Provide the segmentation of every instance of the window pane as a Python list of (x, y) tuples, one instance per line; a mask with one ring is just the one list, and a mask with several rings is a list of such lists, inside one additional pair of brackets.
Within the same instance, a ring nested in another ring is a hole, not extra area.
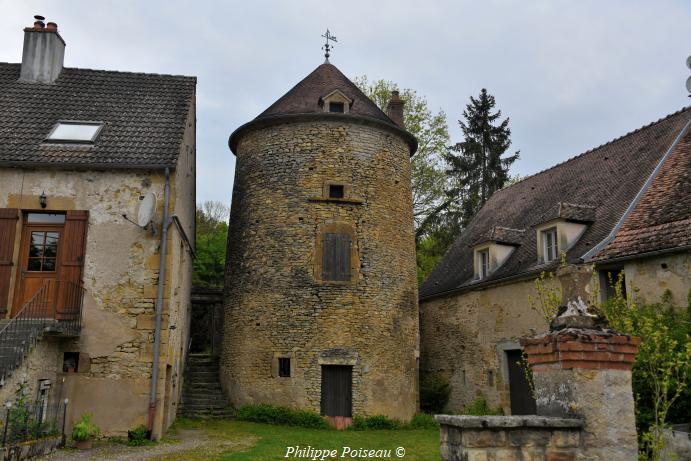
[(49, 140), (72, 141), (85, 141), (89, 142), (93, 140), (94, 137), (101, 125), (99, 124), (87, 124), (58, 122), (57, 126), (48, 137)]
[(48, 246), (44, 247), (44, 250), (43, 255), (46, 257), (51, 258), (55, 258), (57, 255), (57, 247), (56, 245), (54, 246)]
[(36, 223), (59, 224), (63, 224), (65, 221), (65, 214), (41, 213), (28, 213), (27, 218), (27, 223)]
[(43, 261), (42, 271), (55, 271), (55, 262), (56, 262), (55, 258), (45, 258)]
[(28, 261), (27, 270), (30, 271), (40, 271), (41, 269), (41, 259), (39, 258), (30, 258)]
[(31, 240), (29, 248), (29, 257), (41, 257), (43, 254), (43, 247), (45, 239), (45, 232), (31, 232)]

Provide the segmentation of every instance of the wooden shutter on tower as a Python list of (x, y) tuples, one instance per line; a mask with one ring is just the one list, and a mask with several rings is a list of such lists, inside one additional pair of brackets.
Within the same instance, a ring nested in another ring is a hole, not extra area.
[(323, 242), (322, 249), (323, 253), (322, 268), (322, 280), (339, 281), (349, 281), (351, 277), (350, 267), (351, 265), (351, 237), (349, 234), (335, 233), (326, 233), (323, 237)]
[(0, 208), (0, 315), (4, 316), (8, 309), (8, 303), (10, 288), (10, 281), (12, 268), (13, 264), (12, 260), (14, 248), (17, 221), (19, 217), (19, 209)]
[(67, 319), (77, 306), (80, 301), (80, 291), (85, 255), (88, 224), (88, 211), (76, 210), (67, 212), (60, 249), (60, 263), (58, 276), (59, 284), (56, 313), (56, 319)]

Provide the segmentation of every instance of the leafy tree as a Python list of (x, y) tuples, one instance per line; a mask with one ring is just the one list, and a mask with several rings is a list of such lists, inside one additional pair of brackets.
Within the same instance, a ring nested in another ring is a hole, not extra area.
[(510, 180), (509, 171), (510, 167), (519, 157), (519, 152), (503, 157), (511, 144), (510, 136), (509, 117), (501, 121), (501, 110), (494, 111), (496, 103), (494, 97), (483, 88), (477, 98), (471, 97), (463, 113), (464, 120), (458, 120), (465, 139), (448, 148), (444, 158), (447, 163), (450, 186), (446, 189), (447, 201), (445, 205), (443, 218), (447, 227), (453, 230), (452, 234), (456, 237), (491, 196), (495, 192), (501, 188)]
[(198, 204), (196, 212), (196, 250), (197, 256), (194, 263), (193, 281), (195, 285), (214, 287), (222, 287), (224, 282), (226, 251), (228, 228), (227, 222), (229, 210), (223, 203), (214, 201), (207, 201), (202, 204)]
[[(417, 231), (415, 235), (418, 239), (425, 233), (421, 226), (443, 201), (446, 177), (442, 165), (442, 157), (449, 142), (448, 126), (445, 113), (440, 110), (435, 114), (429, 109), (427, 100), (413, 89), (403, 89), (400, 97), (405, 101), (404, 110), (404, 120), (406, 129), (418, 139), (418, 150), (411, 160), (411, 177), (413, 196), (413, 208), (414, 220)], [(378, 80), (370, 82), (366, 76), (354, 78), (354, 83), (379, 107), (385, 111), (389, 101), (392, 90), (399, 90), (398, 84), (384, 80)]]
[(668, 441), (663, 429), (671, 423), (686, 423), (691, 409), (691, 292), (685, 309), (673, 306), (671, 302), (671, 292), (667, 292), (658, 303), (641, 304), (633, 297), (625, 298), (623, 291), (623, 272), (614, 280), (609, 282), (613, 284), (615, 293), (613, 297), (602, 304), (601, 308), (609, 320), (612, 327), (620, 331), (639, 336), (641, 340), (632, 373), (632, 384), (636, 407), (636, 423), (640, 441), (640, 460), (661, 461), (663, 451)]

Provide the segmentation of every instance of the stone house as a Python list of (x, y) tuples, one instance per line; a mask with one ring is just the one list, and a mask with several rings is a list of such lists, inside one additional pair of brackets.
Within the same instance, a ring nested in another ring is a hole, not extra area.
[[(0, 402), (11, 401), (20, 382), (24, 383), (28, 398), (57, 402), (68, 399), (67, 427), (84, 412), (89, 412), (106, 435), (121, 434), (141, 424), (148, 424), (156, 438), (174, 421), (189, 334), (189, 294), (191, 286), (195, 203), (195, 78), (189, 77), (71, 68), (63, 66), (65, 43), (54, 23), (45, 24), (39, 16), (33, 27), (25, 28), (22, 63), (0, 63), (0, 315), (3, 319), (0, 329)], [(37, 345), (18, 352), (18, 341)], [(39, 324), (39, 329), (22, 329), (21, 325)]]
[(521, 349), (518, 338), (546, 330), (547, 324), (543, 317), (530, 306), (529, 297), (538, 297), (534, 281), (542, 273), (556, 273), (555, 277), (544, 279), (547, 289), (561, 289), (564, 299), (572, 299), (585, 293), (605, 299), (612, 294), (611, 277), (623, 272), (626, 292), (644, 301), (658, 301), (666, 292), (675, 305), (686, 306), (691, 284), (691, 179), (691, 135), (689, 127), (691, 108), (687, 108), (518, 182), (495, 193), (474, 218), (420, 288), (421, 380), (436, 378), (449, 380), (452, 389), (447, 411), (458, 412), (482, 394), (493, 405), (501, 405), (506, 414), (531, 414), (535, 409), (520, 362)]
[(235, 406), (260, 402), (319, 411), (339, 427), (349, 424), (353, 415), (382, 415), (409, 420), (418, 409), (418, 314), (410, 166), (410, 157), (418, 147), (415, 138), (403, 128), (403, 101), (394, 93), (386, 115), (334, 66), (327, 60), (256, 118), (234, 131), (228, 142), (237, 159), (228, 241), (225, 304), (225, 336), (219, 365), (223, 388)]

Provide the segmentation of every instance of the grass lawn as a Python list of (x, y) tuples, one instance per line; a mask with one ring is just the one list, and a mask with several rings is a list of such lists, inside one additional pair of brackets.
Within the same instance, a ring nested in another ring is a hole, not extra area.
[[(294, 459), (311, 460), (313, 457), (285, 457), (287, 448), (297, 446), (304, 448), (311, 447), (319, 449), (337, 450), (337, 456), (324, 459), (403, 459), (409, 461), (429, 461), (440, 460), (439, 447), (439, 429), (394, 430), (345, 431), (310, 429), (226, 420), (195, 420), (179, 418), (171, 430), (175, 431), (194, 429), (205, 431), (210, 439), (217, 441), (222, 450), (194, 449), (159, 459), (170, 461), (182, 459), (192, 461), (210, 459), (228, 461), (260, 461)], [(359, 457), (349, 456), (341, 457), (344, 447), (350, 447), (354, 450), (358, 449), (377, 450), (392, 450), (389, 457)], [(397, 447), (405, 448), (405, 456), (399, 457), (396, 452)]]

